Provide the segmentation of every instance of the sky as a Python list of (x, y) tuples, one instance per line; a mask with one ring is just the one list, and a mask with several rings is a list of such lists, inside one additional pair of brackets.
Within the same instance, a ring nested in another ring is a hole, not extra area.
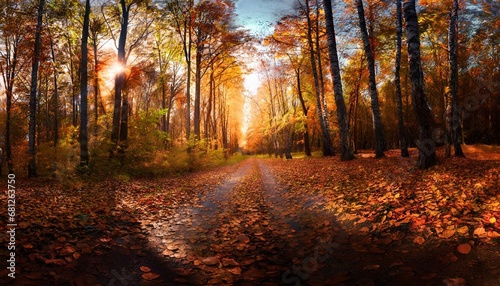
[[(236, 10), (237, 15), (236, 22), (237, 25), (249, 30), (254, 35), (260, 37), (264, 37), (272, 33), (275, 25), (280, 18), (285, 15), (293, 12), (293, 6), (296, 0), (235, 0)], [(250, 56), (244, 60), (253, 71), (244, 76), (244, 86), (246, 90), (246, 94), (244, 108), (244, 116), (242, 129), (242, 133), (246, 134), (250, 118), (250, 98), (256, 94), (261, 82), (258, 68), (259, 62)], [(243, 138), (243, 146), (246, 142), (246, 138)]]
[(292, 8), (296, 0), (236, 0), (236, 12), (238, 16), (236, 20), (238, 25), (250, 30), (250, 32), (259, 36), (265, 36), (272, 33), (274, 24), (283, 16), (292, 12)]

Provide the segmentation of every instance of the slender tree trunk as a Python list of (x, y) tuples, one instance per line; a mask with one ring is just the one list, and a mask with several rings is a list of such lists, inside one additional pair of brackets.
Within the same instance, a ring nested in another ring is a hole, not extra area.
[(303, 139), (304, 141), (304, 149), (305, 155), (309, 157), (312, 156), (310, 147), (309, 128), (307, 123), (308, 117), (308, 109), (305, 104), (305, 100), (304, 100), (302, 91), (300, 73), (300, 68), (296, 69), (297, 91), (298, 95), (300, 103), (301, 103), (302, 110), (305, 118)]
[(215, 90), (214, 92), (215, 86), (214, 81), (214, 77), (213, 64), (210, 71), (209, 88), (209, 95), (206, 113), (205, 125), (204, 130), (205, 134), (206, 144), (209, 144), (210, 138), (210, 122), (212, 110), (212, 97), (214, 96)]
[(81, 102), (80, 133), (80, 167), (87, 167), (89, 162), (88, 139), (88, 109), (87, 111), (88, 103), (88, 68), (87, 64), (88, 60), (88, 43), (89, 29), (90, 5), (90, 0), (86, 0), (82, 36), (81, 47), (80, 84), (81, 94), (80, 98)]
[[(6, 88), (6, 119), (5, 142), (5, 158), (7, 163), (8, 173), (10, 174), (14, 173), (14, 167), (12, 159), (11, 129), (11, 119), (12, 101), (15, 79), (16, 79), (18, 63), (18, 49), (20, 41), (17, 37), (14, 37), (13, 41), (12, 39), (13, 44), (12, 48), (7, 48), (8, 43), (5, 43), (6, 47), (6, 61), (5, 70), (0, 64), (0, 70), (3, 76), (4, 84)], [(2, 158), (2, 154), (0, 154), (0, 161)]]
[[(160, 77), (161, 97), (161, 105), (163, 110), (167, 109), (166, 108), (166, 79), (166, 75), (164, 70), (164, 66), (162, 57), (161, 50), (162, 49), (158, 48), (158, 60), (161, 79)], [(161, 122), (162, 122), (161, 126), (161, 130), (164, 132), (168, 132), (167, 127), (166, 120), (167, 122), (166, 115), (165, 113), (162, 117)]]
[(58, 103), (59, 99), (58, 88), (58, 73), (56, 67), (55, 51), (53, 38), (51, 34), (50, 29), (48, 29), (48, 30), (50, 41), (51, 57), (53, 69), (53, 78), (54, 92), (53, 96), (54, 106), (54, 118), (53, 122), (54, 126), (54, 133), (53, 140), (54, 148), (57, 148), (58, 141), (59, 137), (58, 122), (58, 110), (59, 108)]
[(323, 156), (334, 156), (334, 151), (329, 132), (329, 126), (326, 126), (324, 119), (321, 100), (321, 96), (320, 85), (319, 81), (316, 61), (315, 56), (314, 46), (312, 38), (312, 26), (310, 14), (309, 0), (306, 0), (306, 11), (305, 11), (307, 19), (307, 34), (311, 65), (313, 74), (315, 90), (316, 103), (316, 107), (322, 134), (322, 143)]
[[(185, 21), (184, 28), (184, 42), (183, 40), (184, 48), (184, 52), (186, 60), (187, 66), (186, 99), (186, 137), (189, 142), (190, 137), (191, 125), (191, 91), (190, 93), (191, 83), (192, 62), (191, 58), (192, 50), (192, 37), (191, 14), (191, 10), (194, 4), (193, 0), (189, 0), (189, 12), (188, 17)], [(187, 37), (185, 36), (187, 32)]]
[[(94, 91), (94, 114), (95, 124), (94, 133), (96, 136), (98, 131), (99, 107), (99, 99), (100, 95), (99, 80), (99, 74), (98, 69), (99, 63), (98, 54), (98, 50), (97, 35), (94, 35), (93, 38), (94, 39), (93, 44), (93, 48), (94, 56), (93, 54), (94, 66), (93, 91)], [(103, 107), (102, 109), (102, 113), (106, 113)]]
[[(129, 16), (129, 12), (130, 6), (126, 6), (125, 0), (120, 0), (120, 5), (122, 14), (121, 17), (121, 28), (119, 37), (117, 58), (118, 64), (120, 64), (122, 69), (119, 73), (115, 75), (115, 81), (114, 104), (113, 117), (111, 135), (111, 140), (114, 145), (116, 145), (112, 148), (117, 148), (121, 134), (125, 130), (120, 130), (122, 118), (122, 92), (124, 88), (125, 84), (125, 72), (126, 62), (125, 47), (126, 43), (128, 26)], [(112, 156), (113, 149), (111, 153)]]
[(36, 123), (37, 101), (37, 86), (39, 59), (41, 48), (41, 39), (43, 20), (43, 16), (44, 10), (45, 0), (39, 0), (38, 6), (37, 27), (36, 25), (35, 39), (34, 52), (32, 61), (31, 84), (30, 92), (29, 109), (29, 134), (28, 138), (29, 142), (29, 148), (30, 160), (28, 166), (28, 177), (37, 177), (36, 158), (36, 149), (35, 145), (36, 141)]
[(408, 47), (410, 74), (412, 85), (412, 92), (413, 106), (419, 129), (419, 139), (418, 146), (419, 152), (418, 163), (418, 167), (422, 169), (426, 169), (436, 164), (437, 162), (435, 143), (432, 139), (433, 117), (425, 95), (423, 73), (421, 65), (420, 52), (420, 45), (418, 21), (415, 4), (415, 0), (405, 0), (404, 5), (404, 17), (406, 21), (406, 28)]
[(461, 147), (462, 136), (460, 112), (459, 108), (458, 89), (458, 41), (457, 37), (458, 21), (458, 0), (453, 0), (452, 12), (451, 13), (449, 25), (449, 52), (450, 74), (450, 88), (452, 105), (452, 139), (454, 147), (454, 154), (458, 157), (465, 157), (465, 156)]
[(170, 125), (171, 111), (173, 104), (173, 97), (174, 99), (173, 93), (173, 89), (171, 92), (170, 98), (169, 96), (167, 111), (166, 118), (165, 132), (169, 133), (170, 131)]
[(194, 128), (194, 132), (197, 140), (201, 139), (200, 134), (200, 110), (201, 88), (201, 64), (203, 53), (203, 47), (197, 47), (196, 51), (195, 64), (195, 87), (194, 110), (194, 116), (193, 120)]
[(14, 173), (13, 166), (12, 156), (11, 135), (11, 120), (12, 98), (12, 88), (8, 88), (7, 92), (6, 93), (6, 125), (5, 140), (6, 156), (7, 166), (9, 174), (10, 174)]
[(375, 150), (376, 158), (384, 157), (385, 144), (383, 126), (380, 113), (377, 87), (376, 83), (375, 66), (375, 62), (370, 43), (369, 36), (367, 31), (365, 18), (364, 14), (363, 1), (361, 0), (356, 0), (359, 19), (359, 24), (361, 32), (364, 48), (368, 63), (370, 92), (373, 121), (375, 140)]
[(319, 3), (316, 3), (315, 32), (315, 41), (317, 65), (318, 76), (320, 87), (320, 96), (322, 107), (322, 114), (325, 126), (327, 127), (329, 135), (330, 133), (330, 128), (329, 113), (325, 90), (325, 81), (323, 73), (322, 52), (321, 54), (320, 26), (319, 28), (320, 10)]
[(445, 94), (445, 121), (446, 127), (445, 142), (446, 146), (445, 147), (445, 157), (447, 158), (451, 157), (451, 153), (452, 133), (452, 113), (451, 100), (451, 96), (449, 92)]
[(396, 0), (397, 8), (396, 19), (397, 17), (397, 41), (396, 54), (395, 73), (396, 95), (397, 106), (398, 124), (400, 141), (401, 157), (409, 157), (408, 148), (408, 144), (405, 132), (403, 113), (402, 99), (401, 86), (400, 76), (401, 62), (402, 38), (402, 0)]
[(349, 130), (347, 118), (347, 113), (343, 95), (343, 91), (341, 79), (340, 69), (337, 51), (337, 46), (335, 36), (335, 30), (333, 21), (332, 6), (331, 0), (323, 0), (325, 12), (325, 17), (330, 59), (330, 65), (334, 88), (334, 96), (337, 108), (337, 119), (339, 124), (340, 134), (340, 157), (341, 161), (352, 160), (354, 157), (349, 142)]
[(130, 106), (127, 92), (123, 92), (122, 95), (121, 117), (120, 126), (120, 144), (123, 144), (123, 148), (119, 149), (123, 152), (125, 147), (127, 147), (128, 131), (128, 119), (130, 110)]
[[(164, 111), (167, 107), (166, 102), (166, 85), (164, 79), (165, 78), (162, 78), (161, 83), (161, 89), (162, 103), (161, 101), (162, 108)], [(164, 132), (168, 132), (167, 125), (167, 116), (165, 113), (162, 117), (162, 131)]]

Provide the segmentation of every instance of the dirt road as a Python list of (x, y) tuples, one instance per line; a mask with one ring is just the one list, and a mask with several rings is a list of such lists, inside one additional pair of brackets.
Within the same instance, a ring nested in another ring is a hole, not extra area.
[[(21, 231), (20, 239), (23, 246), (19, 252), (20, 275), (8, 285), (218, 285), (500, 285), (500, 249), (497, 239), (484, 240), (471, 234), (478, 225), (476, 219), (465, 212), (456, 220), (441, 207), (436, 219), (424, 219), (433, 208), (433, 197), (420, 202), (413, 192), (405, 193), (407, 181), (435, 179), (443, 170), (425, 174), (414, 171), (413, 163), (399, 158), (392, 161), (374, 160), (370, 164), (360, 161), (339, 164), (338, 159), (309, 159), (289, 161), (252, 158), (236, 165), (179, 177), (154, 180), (136, 180), (124, 183), (107, 182), (87, 187), (88, 191), (75, 195), (53, 186), (33, 189), (34, 195), (24, 191), (19, 200), (25, 204), (23, 216), (32, 223)], [(498, 174), (497, 162), (480, 163), (469, 176), (495, 178)], [(499, 215), (495, 193), (489, 194), (483, 205), (474, 205), (478, 217), (481, 212)], [(457, 246), (466, 242), (474, 246), (470, 254), (457, 253)], [(485, 191), (497, 189), (493, 182), (480, 186)], [(40, 198), (50, 198), (43, 209), (38, 207)], [(51, 214), (51, 222), (39, 221), (47, 212)], [(479, 184), (464, 175), (464, 182)], [(461, 233), (465, 222), (470, 233)], [(417, 184), (410, 189), (425, 190)], [(443, 167), (447, 173), (454, 164)], [(444, 180), (441, 189), (450, 184)], [(441, 193), (431, 188), (431, 194)], [(55, 195), (59, 199), (51, 204)]]

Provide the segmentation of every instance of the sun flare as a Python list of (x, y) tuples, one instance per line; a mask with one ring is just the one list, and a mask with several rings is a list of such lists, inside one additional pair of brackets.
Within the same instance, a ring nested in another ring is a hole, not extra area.
[(110, 67), (109, 72), (110, 75), (115, 76), (124, 72), (125, 72), (126, 69), (125, 68), (122, 64), (118, 62), (114, 62)]

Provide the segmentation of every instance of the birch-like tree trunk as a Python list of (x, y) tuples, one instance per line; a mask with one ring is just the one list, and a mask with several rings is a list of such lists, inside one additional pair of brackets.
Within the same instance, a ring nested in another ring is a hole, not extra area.
[(120, 32), (119, 36), (117, 57), (118, 63), (122, 68), (122, 69), (115, 77), (114, 105), (111, 138), (112, 143), (115, 144), (114, 148), (118, 147), (118, 144), (120, 137), (121, 130), (120, 130), (122, 118), (122, 92), (124, 88), (126, 78), (125, 73), (126, 59), (125, 48), (128, 30), (129, 14), (131, 6), (130, 5), (126, 5), (125, 0), (120, 0), (121, 18)]
[(80, 87), (81, 91), (80, 96), (81, 103), (80, 124), (80, 167), (88, 167), (89, 160), (88, 143), (88, 72), (87, 62), (88, 60), (88, 43), (89, 31), (90, 5), (90, 0), (86, 0), (83, 25), (81, 47), (80, 83)]
[(35, 40), (34, 51), (32, 60), (31, 83), (30, 89), (29, 110), (29, 133), (28, 135), (30, 160), (28, 166), (28, 177), (37, 177), (36, 158), (36, 123), (37, 101), (37, 91), (38, 75), (39, 59), (41, 48), (41, 42), (43, 19), (45, 0), (39, 0), (38, 7), (37, 23), (35, 35)]
[(419, 134), (418, 151), (419, 149), (418, 166), (421, 169), (426, 169), (436, 164), (437, 162), (435, 143), (432, 138), (432, 130), (434, 123), (432, 113), (426, 98), (424, 86), (424, 81), (420, 55), (420, 45), (418, 21), (415, 4), (415, 0), (406, 0), (404, 3), (404, 17), (406, 21), (406, 29), (410, 71), (410, 76), (412, 84), (412, 92), (413, 106), (416, 118), (419, 128)]
[(461, 137), (462, 133), (458, 94), (458, 63), (457, 59), (458, 55), (457, 23), (458, 19), (458, 0), (453, 0), (453, 4), (449, 24), (449, 36), (448, 40), (449, 48), (450, 80), (451, 105), (452, 107), (452, 138), (455, 156), (460, 157), (465, 157), (461, 147), (462, 139)]
[(406, 135), (405, 131), (403, 114), (401, 84), (400, 77), (401, 61), (402, 39), (402, 0), (396, 0), (397, 10), (396, 9), (397, 35), (396, 62), (395, 65), (395, 77), (396, 93), (397, 107), (398, 125), (400, 141), (401, 157), (409, 157), (408, 148), (408, 144)]
[(356, 0), (359, 22), (364, 49), (368, 63), (369, 75), (369, 85), (371, 101), (371, 105), (373, 121), (374, 132), (375, 138), (375, 152), (376, 158), (384, 157), (385, 144), (383, 126), (381, 118), (378, 98), (378, 94), (376, 81), (375, 66), (375, 62), (373, 54), (371, 47), (365, 19), (364, 11), (363, 2), (362, 0)]
[(322, 134), (322, 143), (323, 156), (334, 156), (334, 151), (329, 132), (329, 126), (326, 125), (324, 119), (321, 100), (321, 93), (316, 61), (315, 56), (314, 46), (312, 38), (312, 26), (310, 14), (310, 9), (309, 0), (304, 1), (306, 5), (307, 29), (307, 37), (310, 55), (310, 59), (314, 81), (316, 102), (316, 109), (319, 120), (320, 125)]
[(337, 119), (339, 124), (340, 134), (340, 157), (341, 161), (351, 160), (355, 158), (349, 143), (349, 133), (346, 108), (343, 93), (339, 63), (336, 43), (331, 0), (323, 0), (325, 12), (326, 29), (328, 42), (330, 61), (330, 65), (334, 88), (334, 96), (337, 108)]

